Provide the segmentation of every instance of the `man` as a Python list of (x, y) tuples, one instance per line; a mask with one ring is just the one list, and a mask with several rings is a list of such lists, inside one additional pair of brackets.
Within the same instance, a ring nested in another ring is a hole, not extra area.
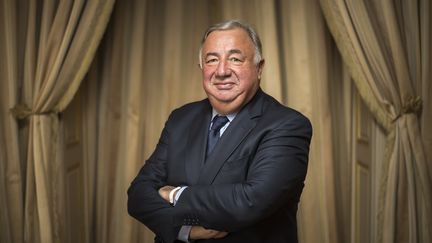
[(157, 147), (133, 181), (128, 191), (128, 210), (130, 214), (151, 229), (156, 235), (155, 242), (164, 242), (169, 243), (177, 241), (254, 243), (252, 242), (297, 242), (296, 213), (306, 174), (310, 140), (312, 135), (312, 129), (309, 120), (295, 110), (283, 106), (260, 89), (260, 79), (264, 64), (259, 37), (251, 27), (238, 21), (227, 21), (208, 28), (203, 38), (200, 51), (200, 66), (203, 77), (203, 86), (208, 98), (204, 100), (188, 104), (173, 111), (168, 119), (163, 130)]

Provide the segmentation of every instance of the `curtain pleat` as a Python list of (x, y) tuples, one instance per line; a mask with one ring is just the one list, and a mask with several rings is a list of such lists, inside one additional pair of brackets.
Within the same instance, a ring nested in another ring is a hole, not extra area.
[[(59, 114), (70, 102), (89, 66), (108, 22), (114, 1), (24, 1), (20, 2), (1, 0), (5, 32), (8, 37), (4, 45), (7, 51), (6, 63), (11, 63), (7, 67), (6, 83), (10, 87), (11, 97), (7, 104), (11, 111), (2, 111), (10, 119), (14, 119), (13, 114), (26, 128), (22, 129), (25, 134), (19, 138), (20, 131), (16, 129), (17, 122), (8, 121), (7, 126), (14, 128), (12, 137), (27, 140), (20, 142), (26, 145), (21, 148), (18, 144), (9, 143), (14, 150), (27, 149), (19, 153), (27, 156), (22, 159), (24, 165), (20, 164), (21, 159), (17, 155), (5, 164), (15, 169), (6, 176), (22, 175), (14, 183), (25, 181), (25, 185), (19, 188), (24, 191), (15, 194), (25, 196), (16, 198), (7, 194), (6, 199), (15, 199), (8, 206), (8, 212), (15, 214), (8, 217), (7, 223), (11, 228), (7, 233), (14, 242), (66, 242), (66, 231), (64, 223), (65, 213), (65, 189), (63, 160), (63, 131)], [(9, 42), (16, 37), (16, 43)], [(8, 185), (9, 189), (16, 188)]]
[(285, 104), (298, 110), (310, 118), (314, 131), (313, 138), (311, 144), (310, 158), (308, 166), (308, 172), (299, 208), (298, 222), (301, 242), (339, 242), (340, 236), (341, 222), (338, 222), (338, 214), (336, 207), (336, 193), (335, 189), (336, 175), (334, 168), (336, 167), (334, 156), (332, 128), (333, 124), (331, 114), (330, 89), (331, 81), (336, 82), (330, 74), (332, 67), (328, 61), (338, 57), (331, 52), (331, 43), (319, 5), (318, 1), (281, 1), (279, 8), (281, 15), (281, 28), (283, 48), (284, 52), (282, 57), (285, 65), (283, 67), (285, 80), (280, 80), (285, 88), (283, 96), (287, 99)]
[[(428, 55), (426, 61), (429, 61), (429, 53), (422, 54), (420, 47), (420, 21), (422, 17), (418, 12), (419, 1), (400, 2), (386, 1), (373, 2), (365, 1), (322, 0), (321, 4), (328, 24), (345, 62), (346, 62), (361, 96), (370, 109), (377, 120), (386, 130), (388, 134), (387, 152), (386, 160), (382, 162), (382, 175), (378, 213), (378, 233), (375, 242), (429, 242), (431, 238), (429, 226), (432, 222), (431, 199), (431, 184), (428, 165), (423, 144), (420, 119), (422, 115), (421, 71), (428, 71), (419, 69), (421, 60), (426, 60), (420, 55)], [(430, 63), (423, 64), (430, 67)], [(430, 120), (431, 116), (424, 119)]]
[(1, 208), (0, 213), (0, 242), (23, 242), (24, 210), (24, 200), (23, 193), (25, 182), (25, 171), (22, 170), (22, 156), (20, 153), (20, 142), (19, 125), (13, 116), (9, 114), (9, 109), (18, 102), (19, 97), (18, 93), (18, 89), (20, 85), (18, 72), (19, 68), (18, 66), (20, 54), (16, 46), (23, 42), (19, 42), (19, 30), (20, 23), (17, 16), (17, 6), (16, 1), (10, 1), (2, 0), (0, 3), (0, 34), (0, 54), (3, 58), (0, 58), (0, 158), (0, 204)]

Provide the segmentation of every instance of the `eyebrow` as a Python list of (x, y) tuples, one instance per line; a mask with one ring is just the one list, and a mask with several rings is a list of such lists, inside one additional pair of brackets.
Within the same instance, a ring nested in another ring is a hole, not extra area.
[(219, 55), (215, 52), (210, 52), (206, 53), (206, 56), (204, 57), (213, 56), (217, 56)]
[[(229, 50), (228, 53), (229, 54), (242, 54), (242, 55), (244, 54), (240, 51), (242, 50), (236, 49), (231, 49), (233, 50)], [(212, 56), (219, 56), (219, 54), (215, 52), (208, 52), (205, 57)]]
[(229, 54), (242, 54), (242, 52), (238, 49), (231, 49), (233, 50), (229, 50)]

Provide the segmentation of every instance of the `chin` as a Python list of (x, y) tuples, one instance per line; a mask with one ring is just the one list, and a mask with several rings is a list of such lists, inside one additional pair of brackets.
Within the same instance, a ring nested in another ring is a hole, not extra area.
[(217, 101), (222, 102), (228, 103), (233, 101), (237, 99), (238, 97), (239, 99), (239, 95), (237, 94), (231, 94), (233, 93), (227, 94), (221, 94), (220, 93), (212, 95)]

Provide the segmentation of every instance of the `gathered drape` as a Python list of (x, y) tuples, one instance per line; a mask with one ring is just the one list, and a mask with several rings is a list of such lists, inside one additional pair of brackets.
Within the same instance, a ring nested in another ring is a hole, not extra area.
[(430, 227), (432, 222), (430, 169), (428, 163), (431, 158), (426, 156), (424, 138), (430, 143), (430, 135), (422, 135), (422, 129), (429, 129), (419, 121), (431, 120), (430, 102), (424, 102), (422, 108), (422, 99), (430, 97), (430, 69), (431, 65), (430, 38), (430, 3), (426, 1), (364, 1), (322, 0), (321, 4), (328, 24), (362, 98), (368, 106), (379, 123), (387, 132), (387, 159), (382, 162), (381, 189), (378, 216), (378, 232), (376, 242), (428, 242), (432, 241)]
[[(3, 27), (5, 31), (5, 40), (2, 45), (6, 54), (5, 70), (2, 74), (2, 86), (8, 88), (7, 101), (2, 104), (6, 130), (10, 128), (9, 137), (13, 139), (10, 145), (13, 152), (5, 161), (7, 178), (2, 197), (6, 198), (6, 210), (10, 213), (4, 223), (10, 227), (1, 228), (1, 234), (12, 242), (66, 242), (64, 222), (65, 215), (64, 194), (64, 170), (62, 161), (63, 141), (63, 132), (59, 115), (71, 101), (92, 60), (109, 18), (114, 1), (37, 1), (19, 2), (2, 0)], [(19, 131), (12, 114), (28, 127), (22, 137), (18, 137)], [(5, 108), (13, 108), (9, 113)], [(24, 144), (20, 149), (18, 143)], [(18, 155), (26, 155), (21, 159)]]

